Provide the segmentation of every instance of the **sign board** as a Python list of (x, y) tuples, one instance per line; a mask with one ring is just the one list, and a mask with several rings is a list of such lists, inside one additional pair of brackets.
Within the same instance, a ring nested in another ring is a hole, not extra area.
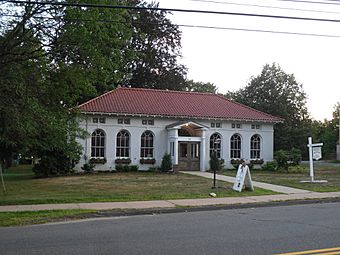
[(318, 160), (322, 158), (322, 154), (321, 147), (312, 147), (312, 155), (313, 159)]
[(237, 173), (233, 187), (234, 190), (240, 192), (242, 191), (243, 187), (250, 189), (250, 190), (254, 190), (250, 173), (249, 168), (250, 167), (246, 166), (240, 165), (238, 169)]

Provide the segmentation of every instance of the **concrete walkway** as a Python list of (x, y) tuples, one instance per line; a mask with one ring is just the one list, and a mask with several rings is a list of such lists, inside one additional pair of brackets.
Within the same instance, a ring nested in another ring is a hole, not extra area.
[[(299, 189), (283, 186), (276, 185), (265, 183), (253, 181), (254, 188), (255, 187), (257, 187), (265, 189), (274, 191), (279, 193), (290, 194), (296, 194), (311, 193), (311, 191)], [(198, 176), (207, 178), (212, 179), (213, 177), (213, 173), (206, 172), (190, 171), (181, 171), (181, 173), (183, 173)], [(218, 180), (233, 183), (234, 183), (235, 179), (236, 178), (228, 176), (222, 175), (218, 175), (217, 173), (216, 178)]]
[[(51, 204), (29, 205), (16, 205), (0, 206), (0, 212), (30, 211), (45, 210), (72, 209), (90, 209), (99, 210), (132, 209), (170, 208), (174, 208), (178, 206), (198, 206), (221, 205), (249, 204), (284, 201), (333, 198), (340, 198), (340, 192), (323, 192), (325, 193), (314, 192), (286, 187), (258, 182), (253, 182), (254, 186), (275, 191), (283, 194), (258, 196), (236, 197), (230, 197), (194, 199), (161, 200), (149, 201), (119, 202), (108, 202), (86, 203)], [(212, 173), (198, 172), (182, 172), (185, 173), (212, 179)], [(221, 175), (217, 175), (217, 179), (220, 180), (234, 183), (234, 177), (225, 176)]]

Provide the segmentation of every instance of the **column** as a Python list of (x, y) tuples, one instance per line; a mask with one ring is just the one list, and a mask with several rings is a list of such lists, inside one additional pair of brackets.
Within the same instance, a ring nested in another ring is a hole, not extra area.
[(201, 145), (200, 148), (200, 171), (205, 171), (206, 157), (206, 130), (204, 129), (202, 129)]

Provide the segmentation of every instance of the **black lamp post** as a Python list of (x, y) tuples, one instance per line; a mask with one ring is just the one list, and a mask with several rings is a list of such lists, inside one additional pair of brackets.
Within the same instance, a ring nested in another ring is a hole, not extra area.
[[(218, 159), (217, 154), (217, 147), (216, 149), (217, 144), (219, 144), (221, 140), (220, 138), (216, 138), (214, 142), (214, 149), (213, 153), (214, 153), (216, 158)], [(214, 167), (213, 172), (213, 185), (212, 189), (218, 188), (216, 186), (216, 167)]]

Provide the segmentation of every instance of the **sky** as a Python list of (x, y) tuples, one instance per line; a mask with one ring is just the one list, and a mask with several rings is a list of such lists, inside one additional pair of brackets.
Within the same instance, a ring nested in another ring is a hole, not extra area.
[[(301, 83), (307, 96), (307, 106), (312, 118), (318, 120), (331, 119), (335, 104), (340, 101), (340, 22), (322, 22), (225, 15), (201, 14), (174, 12), (168, 16), (175, 24), (182, 25), (210, 26), (243, 29), (281, 31), (296, 33), (335, 35), (339, 37), (323, 37), (255, 32), (214, 29), (180, 27), (182, 34), (182, 59), (179, 61), (188, 67), (188, 78), (195, 81), (212, 82), (218, 87), (218, 92), (224, 93), (237, 90), (247, 85), (252, 76), (259, 75), (265, 64), (277, 63), (287, 74), (294, 74), (297, 82)], [(308, 3), (311, 1), (287, 0), (229, 0), (158, 0), (160, 8), (171, 8), (234, 12), (303, 17), (340, 20), (340, 2), (317, 0), (323, 4)], [(277, 8), (266, 8), (253, 5), (269, 6)], [(293, 8), (296, 10), (289, 10), (284, 8)]]

